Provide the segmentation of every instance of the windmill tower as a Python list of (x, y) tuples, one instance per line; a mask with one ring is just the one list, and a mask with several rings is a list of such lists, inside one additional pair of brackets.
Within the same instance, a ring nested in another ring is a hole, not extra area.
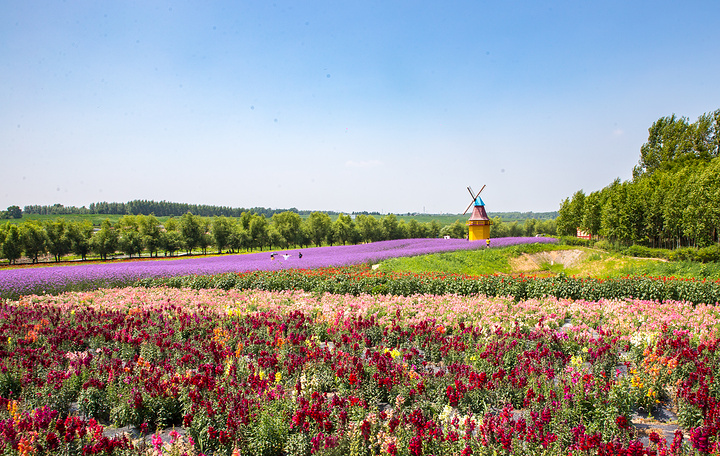
[(473, 211), (470, 218), (467, 223), (469, 230), (469, 241), (485, 240), (490, 238), (490, 226), (492, 222), (487, 215), (483, 202), (479, 195), (485, 187), (485, 184), (476, 195), (470, 187), (466, 187), (470, 193), (473, 200), (463, 214), (466, 214), (471, 207), (473, 207)]

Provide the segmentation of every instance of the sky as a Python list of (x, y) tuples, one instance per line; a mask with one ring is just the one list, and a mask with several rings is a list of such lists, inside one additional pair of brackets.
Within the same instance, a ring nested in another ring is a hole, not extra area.
[(629, 180), (653, 121), (674, 114), (694, 122), (702, 114), (720, 109), (718, 0), (499, 1), (356, 1), (294, 0), (186, 2), (164, 1), (38, 1), (0, 0), (0, 207), (34, 205), (87, 206), (95, 201), (124, 202), (139, 199), (237, 207), (390, 213), (461, 213), (472, 200), (465, 187), (479, 188), (488, 212), (553, 212), (578, 189), (590, 194), (617, 179)]

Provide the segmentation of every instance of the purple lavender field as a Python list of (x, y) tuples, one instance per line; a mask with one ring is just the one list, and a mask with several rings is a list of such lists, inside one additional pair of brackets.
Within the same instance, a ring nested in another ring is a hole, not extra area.
[[(230, 272), (241, 272), (255, 270), (306, 269), (377, 262), (388, 258), (412, 256), (434, 253), (485, 248), (485, 242), (471, 242), (460, 239), (403, 239), (355, 245), (307, 248), (277, 252), (271, 261), (271, 251), (247, 254), (228, 255), (186, 259), (165, 259), (95, 264), (8, 269), (0, 270), (0, 297), (14, 297), (27, 294), (55, 293), (73, 289), (84, 289), (127, 285), (138, 279), (190, 275), (208, 275)], [(516, 237), (491, 239), (491, 247), (501, 247), (529, 243), (556, 243), (554, 238)], [(299, 252), (304, 256), (299, 258)]]

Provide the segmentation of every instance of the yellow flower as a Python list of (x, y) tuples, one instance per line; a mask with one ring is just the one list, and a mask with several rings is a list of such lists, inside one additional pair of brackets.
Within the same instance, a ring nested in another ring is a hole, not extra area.
[(260, 371), (259, 376), (260, 379), (263, 380), (265, 376), (265, 372), (264, 371)]
[(281, 372), (277, 372), (275, 375), (275, 383), (280, 383), (282, 376)]

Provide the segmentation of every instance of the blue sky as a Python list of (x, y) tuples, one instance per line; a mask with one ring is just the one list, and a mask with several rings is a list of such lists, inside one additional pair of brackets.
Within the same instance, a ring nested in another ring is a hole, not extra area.
[(653, 121), (673, 113), (695, 121), (699, 115), (720, 108), (719, 1), (445, 1), (230, 1), (226, 2), (84, 1), (48, 2), (0, 1), (0, 206), (38, 204), (88, 205), (93, 202), (146, 199), (241, 207), (297, 208), (311, 210), (461, 213), (470, 201), (465, 186), (486, 187), (482, 195), (488, 211), (553, 211), (576, 190), (596, 191), (617, 178), (628, 180)]

